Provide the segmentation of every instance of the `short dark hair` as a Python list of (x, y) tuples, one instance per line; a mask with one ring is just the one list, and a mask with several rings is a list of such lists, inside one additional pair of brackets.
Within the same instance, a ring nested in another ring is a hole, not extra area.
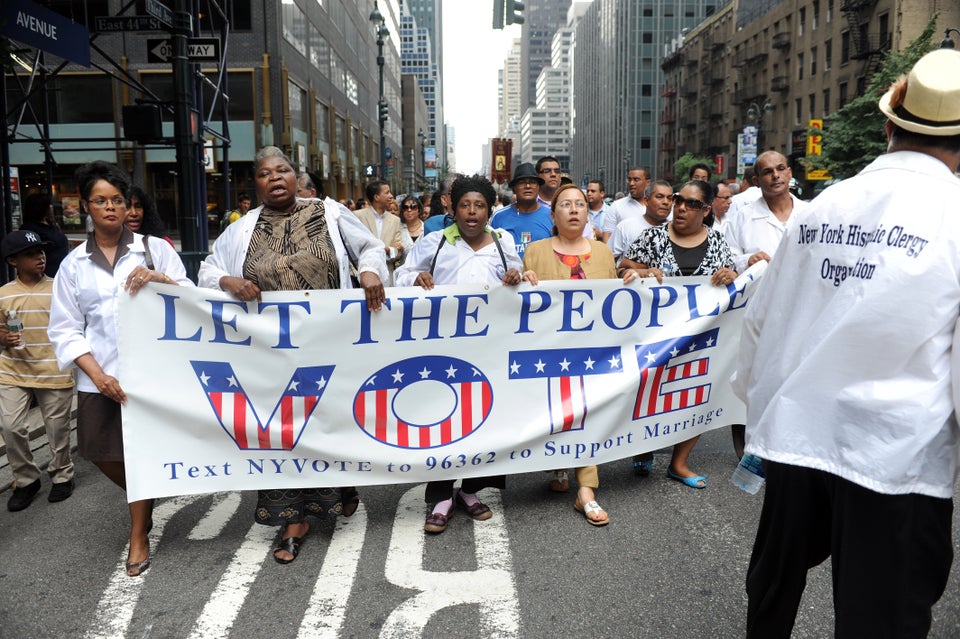
[(125, 199), (129, 201), (132, 184), (130, 177), (124, 170), (108, 162), (97, 160), (81, 166), (75, 172), (75, 178), (82, 199), (88, 200), (94, 184), (100, 180), (104, 180), (116, 188)]
[(321, 179), (315, 174), (308, 171), (304, 171), (303, 174), (307, 179), (305, 186), (306, 189), (312, 189), (316, 190), (316, 196), (321, 199), (325, 197), (325, 188)]
[(375, 196), (379, 194), (383, 186), (389, 186), (389, 183), (383, 180), (377, 179), (366, 184), (365, 189), (365, 193), (368, 204), (372, 202)]
[(539, 173), (543, 163), (549, 161), (556, 162), (557, 164), (562, 166), (559, 160), (552, 156), (543, 156), (537, 160), (535, 167), (536, 172)]
[(39, 222), (48, 217), (51, 200), (50, 196), (45, 192), (37, 192), (28, 195), (24, 201), (23, 210), (23, 214), (24, 220), (29, 221)]
[(638, 171), (636, 170), (642, 171), (647, 179), (652, 179), (652, 174), (649, 168), (645, 166), (633, 166), (628, 169), (628, 174), (633, 171)]
[(647, 198), (651, 197), (653, 194), (654, 187), (659, 186), (664, 186), (668, 188), (673, 192), (673, 185), (669, 182), (665, 180), (660, 179), (649, 182), (644, 191), (644, 197)]
[(237, 200), (238, 202), (244, 200), (251, 200), (251, 196), (244, 192), (242, 192), (238, 195)]
[(598, 189), (602, 192), (606, 192), (604, 181), (603, 181), (599, 179), (590, 179), (592, 180), (588, 180), (587, 185), (594, 183), (598, 184)]
[(714, 188), (710, 183), (700, 180), (690, 180), (683, 184), (681, 188), (688, 186), (693, 186), (700, 190), (704, 203), (711, 206), (714, 199)]
[(451, 186), (451, 202), (455, 211), (458, 202), (466, 193), (473, 192), (478, 192), (483, 196), (488, 206), (489, 211), (492, 212), (497, 199), (496, 192), (490, 180), (483, 176), (477, 174), (470, 176), (461, 176), (456, 179)]
[(891, 135), (891, 142), (932, 148), (953, 153), (960, 151), (960, 134), (949, 136), (938, 136), (919, 133), (907, 130), (899, 126), (894, 123)]
[(688, 179), (692, 179), (693, 174), (696, 170), (701, 169), (707, 171), (708, 176), (713, 172), (710, 166), (704, 163), (694, 163), (690, 168), (688, 172)]

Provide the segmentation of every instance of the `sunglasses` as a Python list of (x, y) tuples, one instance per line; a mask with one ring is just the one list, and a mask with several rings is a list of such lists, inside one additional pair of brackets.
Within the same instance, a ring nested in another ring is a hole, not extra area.
[(402, 209), (405, 210), (417, 210), (420, 208), (416, 205), (412, 204), (405, 204), (407, 205), (403, 205)]
[(676, 193), (672, 195), (672, 201), (676, 204), (684, 204), (686, 208), (693, 210), (701, 210), (707, 207), (707, 204), (697, 199), (686, 198)]

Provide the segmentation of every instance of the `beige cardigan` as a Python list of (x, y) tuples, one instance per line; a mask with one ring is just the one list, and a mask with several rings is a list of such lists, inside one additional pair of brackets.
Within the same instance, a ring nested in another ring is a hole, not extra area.
[[(570, 279), (570, 267), (559, 260), (554, 253), (552, 245), (552, 237), (530, 243), (526, 246), (524, 256), (524, 270), (533, 270), (540, 280), (563, 280)], [(587, 279), (617, 279), (615, 261), (612, 252), (604, 242), (589, 240), (591, 247), (590, 257), (580, 262)]]

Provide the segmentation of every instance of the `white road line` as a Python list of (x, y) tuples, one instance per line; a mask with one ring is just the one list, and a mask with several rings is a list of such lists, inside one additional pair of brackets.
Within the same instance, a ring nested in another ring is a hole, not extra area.
[(277, 528), (254, 523), (249, 530), (243, 542), (234, 555), (198, 618), (190, 635), (191, 639), (211, 639), (228, 636), (251, 587), (263, 565), (265, 559), (272, 551), (272, 542), (277, 533)]
[(186, 539), (197, 541), (215, 539), (220, 535), (223, 529), (236, 512), (241, 502), (241, 492), (225, 492), (223, 493), (216, 493), (212, 495), (213, 503), (208, 511), (197, 523), (188, 535)]
[[(395, 585), (420, 591), (395, 609), (386, 620), (380, 634), (381, 639), (408, 639), (422, 636), (426, 625), (433, 614), (446, 607), (464, 604), (479, 604), (480, 618), (479, 636), (506, 639), (519, 636), (519, 620), (518, 597), (513, 576), (508, 534), (504, 522), (499, 490), (484, 491), (483, 500), (493, 509), (494, 516), (489, 520), (475, 523), (476, 555), (479, 568), (473, 571), (437, 572), (422, 570), (421, 563), (424, 556), (425, 538), (423, 523), (426, 513), (423, 497), (424, 485), (418, 485), (406, 492), (400, 500), (389, 547), (385, 570), (386, 578)], [(470, 519), (460, 516), (459, 524)]]
[(338, 517), (334, 532), (299, 630), (298, 639), (337, 639), (345, 618), (348, 600), (358, 571), (360, 556), (367, 529), (367, 520), (365, 506), (361, 503), (355, 514), (351, 518)]
[[(129, 550), (129, 544), (124, 547), (113, 575), (98, 604), (91, 629), (84, 635), (88, 639), (121, 639), (125, 637), (144, 583), (151, 573), (147, 572), (143, 577), (133, 578), (127, 576), (125, 565)], [(165, 525), (173, 515), (181, 509), (199, 499), (202, 495), (188, 495), (161, 502), (156, 506), (153, 515), (154, 527), (150, 534), (151, 550), (151, 557), (155, 559)]]

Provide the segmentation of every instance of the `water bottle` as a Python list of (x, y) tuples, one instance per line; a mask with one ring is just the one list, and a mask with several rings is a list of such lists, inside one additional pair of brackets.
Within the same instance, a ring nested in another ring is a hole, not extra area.
[[(23, 329), (24, 325), (22, 319), (19, 318), (14, 310), (10, 310), (7, 314), (7, 327), (10, 333), (20, 333)], [(21, 340), (19, 345), (12, 348), (24, 348), (25, 344), (21, 334)]]
[(765, 476), (762, 464), (762, 459), (752, 454), (745, 454), (734, 471), (731, 480), (733, 484), (748, 493), (752, 495), (757, 493), (765, 481)]

